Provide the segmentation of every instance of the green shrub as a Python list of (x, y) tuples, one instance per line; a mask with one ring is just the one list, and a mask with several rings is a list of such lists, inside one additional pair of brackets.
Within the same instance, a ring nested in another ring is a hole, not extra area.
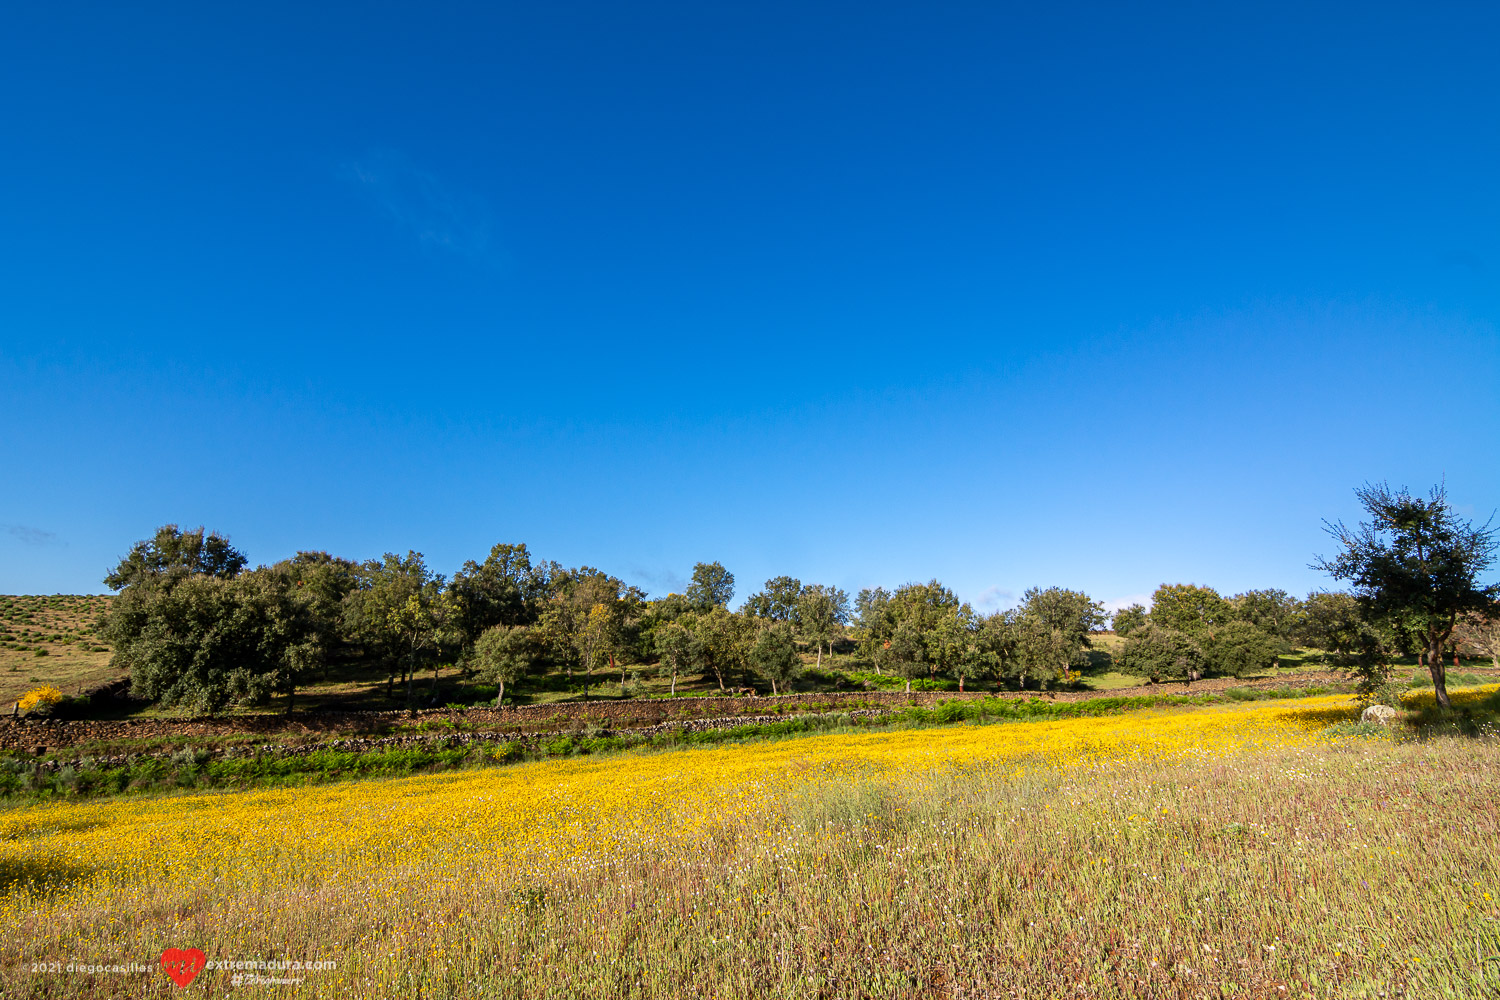
[(572, 754), (575, 748), (574, 742), (570, 736), (560, 736), (542, 745), (542, 749), (549, 755), (558, 756), (564, 756)]

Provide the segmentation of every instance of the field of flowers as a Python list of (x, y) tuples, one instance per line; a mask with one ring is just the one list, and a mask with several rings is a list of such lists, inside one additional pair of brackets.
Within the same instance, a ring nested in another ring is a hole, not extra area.
[[(399, 997), (766, 996), (1472, 996), (1500, 986), (1496, 853), (1500, 843), (1500, 751), (1492, 740), (1456, 738), (1417, 743), (1323, 734), (1352, 715), (1348, 696), (1085, 719), (822, 736), (298, 789), (11, 806), (0, 811), (0, 951), (8, 996), (165, 996), (179, 991), (155, 966), (165, 948), (201, 948), (210, 960), (333, 962), (333, 968), (262, 973), (301, 983), (233, 985), (231, 970), (205, 970), (190, 989), (244, 995)], [(149, 973), (67, 973), (67, 963), (140, 963)]]

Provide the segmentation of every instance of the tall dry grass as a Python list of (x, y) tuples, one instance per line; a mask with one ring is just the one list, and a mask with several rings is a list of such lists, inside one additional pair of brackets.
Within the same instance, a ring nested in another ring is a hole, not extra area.
[[(153, 960), (165, 947), (199, 947), (212, 957), (334, 959), (338, 969), (307, 974), (299, 986), (239, 987), (233, 994), (383, 997), (961, 997), (1480, 996), (1499, 987), (1495, 858), (1500, 842), (1500, 746), (1481, 740), (1319, 739), (1315, 730), (1350, 713), (1338, 698), (1296, 706), (1249, 706), (1143, 717), (841, 736), (290, 791), (8, 810), (0, 820), (9, 888), (0, 905), (0, 937), (10, 996), (175, 995), (164, 975), (97, 977), (29, 973), (27, 963), (42, 959)], [(229, 974), (210, 972), (191, 988), (225, 991)]]

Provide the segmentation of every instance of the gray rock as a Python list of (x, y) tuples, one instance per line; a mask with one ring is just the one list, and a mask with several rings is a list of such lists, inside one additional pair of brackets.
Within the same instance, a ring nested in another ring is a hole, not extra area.
[(1376, 704), (1365, 708), (1359, 720), (1363, 723), (1373, 722), (1385, 725), (1389, 725), (1399, 720), (1402, 714), (1399, 710), (1389, 706)]

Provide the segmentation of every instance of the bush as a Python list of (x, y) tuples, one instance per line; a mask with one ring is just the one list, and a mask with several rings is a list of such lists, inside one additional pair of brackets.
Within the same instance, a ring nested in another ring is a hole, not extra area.
[(1276, 662), (1279, 650), (1276, 640), (1256, 627), (1245, 622), (1231, 621), (1221, 625), (1205, 638), (1201, 645), (1203, 659), (1207, 672), (1238, 677), (1248, 673), (1268, 669)]
[(1117, 669), (1126, 674), (1149, 677), (1152, 681), (1177, 680), (1187, 681), (1201, 674), (1203, 658), (1201, 649), (1191, 637), (1179, 631), (1148, 623), (1134, 631), (1125, 641), (1116, 659)]
[(1398, 709), (1404, 709), (1403, 696), (1407, 690), (1405, 686), (1395, 682), (1386, 682), (1365, 693), (1360, 702), (1366, 706), (1375, 705), (1383, 705)]
[(51, 714), (56, 706), (63, 701), (63, 694), (55, 688), (50, 686), (43, 686), (27, 692), (19, 701), (19, 711), (25, 714), (45, 716)]
[(210, 755), (207, 750), (191, 748), (184, 748), (172, 754), (170, 759), (173, 764), (183, 768), (195, 768), (207, 761)]

